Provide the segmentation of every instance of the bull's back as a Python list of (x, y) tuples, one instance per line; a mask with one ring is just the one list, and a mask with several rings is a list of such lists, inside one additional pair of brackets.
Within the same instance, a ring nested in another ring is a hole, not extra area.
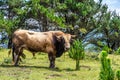
[(24, 48), (34, 52), (39, 52), (37, 51), (44, 52), (48, 52), (53, 51), (52, 35), (51, 33), (47, 33), (37, 32), (30, 32), (26, 30), (19, 30), (15, 32), (14, 31), (13, 42), (15, 45), (18, 45)]

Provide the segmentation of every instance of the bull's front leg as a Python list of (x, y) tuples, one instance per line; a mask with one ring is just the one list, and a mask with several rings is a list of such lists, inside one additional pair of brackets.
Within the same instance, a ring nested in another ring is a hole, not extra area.
[(14, 66), (18, 66), (18, 63), (20, 56), (18, 53), (16, 56), (15, 54), (15, 61)]
[(19, 50), (16, 49), (15, 51), (14, 60), (14, 66), (18, 66), (19, 56)]
[(22, 54), (23, 50), (18, 48), (19, 49), (16, 49), (15, 53), (16, 53), (15, 57), (15, 61), (14, 66), (18, 66), (18, 63), (20, 59), (20, 55)]
[(49, 69), (50, 68), (54, 68), (55, 66), (55, 58), (56, 56), (50, 53), (51, 54), (48, 54), (49, 59), (50, 63)]

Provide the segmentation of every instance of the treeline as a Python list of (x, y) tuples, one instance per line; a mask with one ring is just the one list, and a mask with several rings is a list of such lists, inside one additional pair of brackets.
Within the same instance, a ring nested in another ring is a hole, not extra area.
[(66, 32), (77, 35), (78, 38), (83, 41), (85, 46), (92, 44), (92, 48), (96, 50), (100, 50), (104, 48), (108, 48), (111, 51), (116, 50), (119, 48), (120, 44), (120, 16), (114, 11), (110, 11), (109, 12), (108, 7), (106, 4), (102, 4), (102, 0), (100, 0), (97, 2), (96, 2), (93, 0), (0, 0), (0, 30), (4, 30), (8, 33), (9, 43), (10, 45), (11, 43), (10, 41), (12, 33), (17, 29), (21, 28), (22, 29), (36, 29), (40, 31), (57, 30), (62, 30), (65, 32)]

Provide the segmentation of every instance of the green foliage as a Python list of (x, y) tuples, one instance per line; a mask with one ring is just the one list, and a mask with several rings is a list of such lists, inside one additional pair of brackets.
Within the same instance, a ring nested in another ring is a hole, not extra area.
[(12, 63), (12, 59), (10, 57), (6, 57), (6, 59), (5, 57), (2, 63), (3, 64), (8, 64)]
[(81, 41), (80, 40), (76, 40), (76, 42), (75, 40), (69, 51), (69, 57), (75, 60), (76, 60), (76, 70), (79, 70), (80, 66), (79, 65), (79, 60), (83, 59), (85, 55), (84, 49)]
[(117, 79), (120, 80), (120, 70), (117, 70), (116, 75)]
[(54, 10), (51, 9), (50, 11), (48, 7), (48, 9), (41, 5), (39, 5), (39, 9), (43, 15), (44, 13), (46, 17), (50, 20), (57, 23), (58, 25), (62, 27), (67, 27), (62, 23), (64, 22), (64, 18), (56, 16), (53, 14), (55, 13)]
[(120, 55), (120, 47), (116, 50), (115, 54), (116, 54)]
[(102, 50), (105, 51), (110, 54), (112, 51), (112, 49), (107, 46), (104, 46)]
[(84, 58), (84, 49), (81, 41), (80, 40), (76, 40), (76, 42), (75, 40), (69, 51), (69, 54), (70, 58), (74, 59), (75, 60), (79, 60)]
[[(116, 12), (111, 12), (110, 10), (108, 13), (108, 7), (106, 4), (102, 4), (102, 0), (100, 0), (97, 2), (96, 2), (93, 0), (50, 0), (4, 0), (0, 1), (0, 7), (2, 8), (2, 6), (7, 5), (8, 7), (8, 8), (0, 9), (0, 29), (5, 29), (9, 36), (9, 38), (13, 31), (19, 28), (23, 28), (26, 29), (26, 23), (25, 24), (26, 19), (33, 18), (39, 22), (40, 22), (43, 27), (43, 31), (45, 31), (52, 28), (51, 23), (56, 29), (60, 29), (57, 27), (64, 28), (68, 32), (76, 35), (80, 35), (78, 36), (81, 40), (85, 39), (88, 42), (92, 44), (93, 44), (101, 49), (103, 48), (102, 42), (103, 43), (105, 43), (107, 47), (108, 47), (113, 50), (118, 48), (120, 45), (118, 45), (120, 40), (120, 16), (117, 15)], [(90, 35), (92, 33), (96, 36), (96, 34), (102, 34), (102, 37), (96, 38), (98, 37), (93, 37), (93, 35)], [(86, 36), (88, 36), (89, 34), (92, 38)], [(30, 28), (28, 27), (27, 27), (28, 30)], [(77, 24), (77, 28), (75, 27)], [(7, 16), (6, 17), (6, 18), (3, 17)]]
[(108, 54), (106, 51), (102, 51), (101, 54), (101, 58), (100, 56), (101, 61), (101, 65), (100, 74), (99, 73), (100, 79), (98, 80), (114, 80), (114, 71), (112, 70), (111, 63), (110, 59), (107, 58)]
[[(50, 5), (50, 0), (49, 2), (49, 0), (45, 1), (47, 0), (43, 1), (37, 0), (30, 0), (30, 2), (29, 0), (30, 4), (28, 4), (28, 9), (27, 7), (28, 11), (30, 6), (31, 8), (30, 12), (31, 11), (32, 12), (32, 16), (37, 19), (39, 19), (39, 17), (44, 17), (45, 18), (44, 21), (45, 19), (51, 22), (55, 23), (61, 27), (65, 27), (64, 28), (66, 27), (64, 23), (65, 22), (64, 18), (59, 16), (60, 15), (56, 16), (55, 13), (55, 9), (54, 8), (50, 8), (50, 6), (49, 7), (47, 6)], [(45, 3), (43, 4), (39, 4), (41, 3)], [(43, 5), (46, 4), (48, 5)], [(52, 0), (52, 2), (53, 2), (53, 1)], [(51, 5), (52, 5), (52, 4), (51, 3)], [(30, 15), (30, 14), (29, 13), (29, 15)], [(43, 16), (40, 16), (41, 15)]]

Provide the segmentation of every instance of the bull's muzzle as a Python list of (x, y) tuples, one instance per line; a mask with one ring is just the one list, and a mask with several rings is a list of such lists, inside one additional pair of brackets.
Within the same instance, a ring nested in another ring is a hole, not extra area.
[(70, 46), (66, 46), (65, 49), (65, 51), (68, 51), (70, 48)]

